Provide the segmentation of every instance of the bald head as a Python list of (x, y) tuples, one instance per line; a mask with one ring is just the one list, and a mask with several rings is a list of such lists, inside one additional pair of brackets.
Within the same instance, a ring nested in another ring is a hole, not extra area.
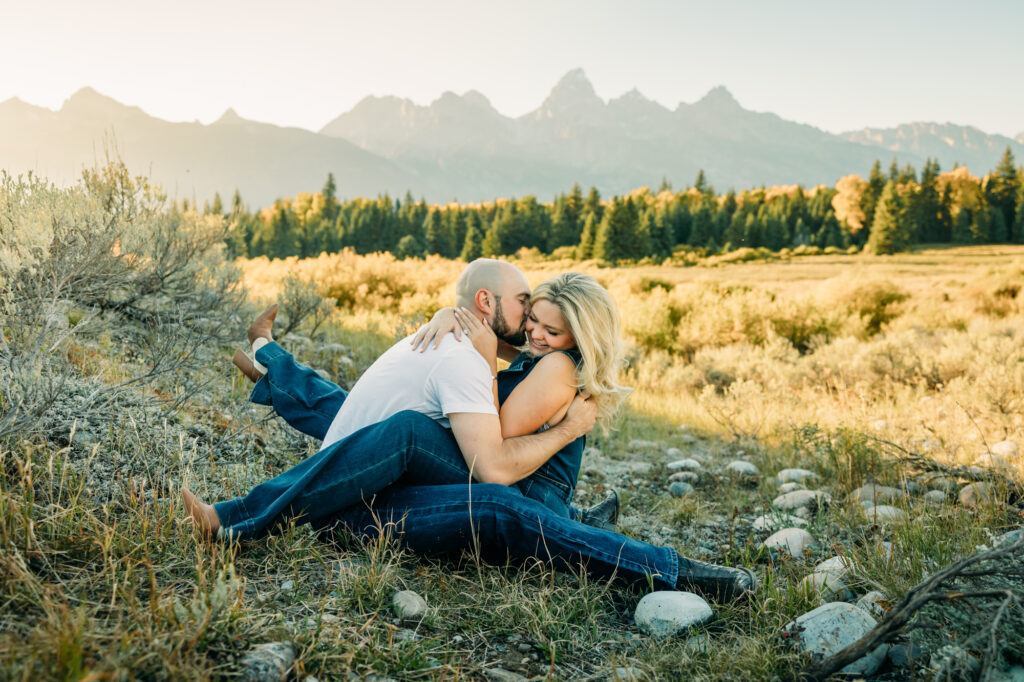
[(485, 258), (473, 260), (464, 270), (456, 283), (456, 305), (472, 310), (477, 310), (476, 294), (481, 290), (486, 290), (497, 296), (505, 295), (506, 291), (514, 288), (518, 291), (524, 288), (529, 294), (529, 287), (523, 275), (519, 269), (507, 262)]

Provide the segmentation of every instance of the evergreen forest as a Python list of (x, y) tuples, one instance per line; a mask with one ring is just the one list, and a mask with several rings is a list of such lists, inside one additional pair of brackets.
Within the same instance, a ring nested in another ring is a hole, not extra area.
[[(277, 200), (273, 205), (251, 213), (237, 191), (227, 208), (218, 194), (203, 212), (223, 214), (232, 226), (227, 245), (232, 256), (307, 257), (349, 249), (361, 254), (388, 251), (400, 258), (421, 257), (431, 254), (468, 260), (483, 256), (513, 255), (525, 248), (554, 256), (610, 262), (651, 260), (658, 263), (685, 249), (708, 255), (748, 248), (774, 250), (865, 250), (880, 254), (900, 252), (920, 244), (1024, 243), (1024, 173), (1008, 147), (996, 168), (980, 179), (962, 166), (943, 172), (935, 160), (928, 160), (920, 171), (893, 161), (886, 173), (877, 160), (865, 179), (856, 173), (842, 177), (833, 187), (776, 186), (718, 193), (701, 170), (692, 186), (679, 191), (664, 180), (656, 192), (647, 187), (606, 200), (593, 188), (586, 192), (577, 184), (547, 204), (532, 196), (474, 204), (430, 205), (411, 196), (341, 199), (332, 173), (320, 191)], [(175, 205), (173, 210), (189, 210), (187, 201)]]

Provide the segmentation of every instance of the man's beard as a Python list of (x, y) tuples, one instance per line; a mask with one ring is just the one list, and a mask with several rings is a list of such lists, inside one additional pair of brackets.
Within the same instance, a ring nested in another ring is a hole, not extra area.
[(495, 304), (495, 311), (492, 317), (491, 327), (496, 336), (501, 340), (515, 347), (523, 346), (526, 342), (525, 321), (525, 316), (518, 330), (512, 330), (505, 320), (501, 306), (500, 297), (496, 297)]

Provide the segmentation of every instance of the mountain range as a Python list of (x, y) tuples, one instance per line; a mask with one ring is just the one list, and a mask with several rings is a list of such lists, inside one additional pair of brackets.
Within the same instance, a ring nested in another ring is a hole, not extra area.
[(328, 173), (333, 171), (341, 197), (414, 194), (432, 201), (476, 201), (533, 194), (544, 201), (578, 183), (597, 187), (605, 196), (668, 180), (677, 187), (687, 186), (701, 168), (718, 190), (777, 184), (832, 184), (845, 173), (866, 173), (877, 158), (886, 166), (894, 158), (920, 168), (926, 157), (936, 157), (945, 170), (958, 163), (981, 175), (993, 168), (1007, 147), (1024, 160), (1024, 131), (1014, 139), (948, 123), (911, 123), (888, 129), (865, 129), (836, 135), (771, 114), (745, 110), (724, 86), (715, 87), (697, 102), (669, 109), (633, 90), (606, 102), (599, 97), (581, 69), (567, 72), (537, 109), (516, 118), (501, 115), (480, 92), (444, 93), (427, 107), (396, 97), (367, 97), (316, 132), (241, 119), (232, 109), (211, 124), (168, 122), (83, 87), (56, 112), (13, 99), (0, 103), (0, 168), (15, 174), (33, 171), (62, 185), (75, 181), (83, 167), (116, 152), (134, 172), (147, 173), (175, 197), (210, 199), (218, 191), (226, 200), (236, 188), (250, 206), (265, 206), (277, 198), (321, 188)]

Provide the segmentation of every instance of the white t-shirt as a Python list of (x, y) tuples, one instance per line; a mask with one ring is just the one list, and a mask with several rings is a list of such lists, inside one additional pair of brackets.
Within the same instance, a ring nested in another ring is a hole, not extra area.
[(413, 350), (410, 344), (411, 336), (397, 343), (377, 359), (356, 382), (330, 426), (323, 441), (322, 449), (364, 427), (384, 420), (403, 410), (417, 411), (450, 428), (447, 415), (454, 413), (480, 413), (497, 415), (492, 390), (492, 376), (487, 362), (466, 339), (459, 343), (450, 332), (443, 339), (439, 347), (422, 353)]

